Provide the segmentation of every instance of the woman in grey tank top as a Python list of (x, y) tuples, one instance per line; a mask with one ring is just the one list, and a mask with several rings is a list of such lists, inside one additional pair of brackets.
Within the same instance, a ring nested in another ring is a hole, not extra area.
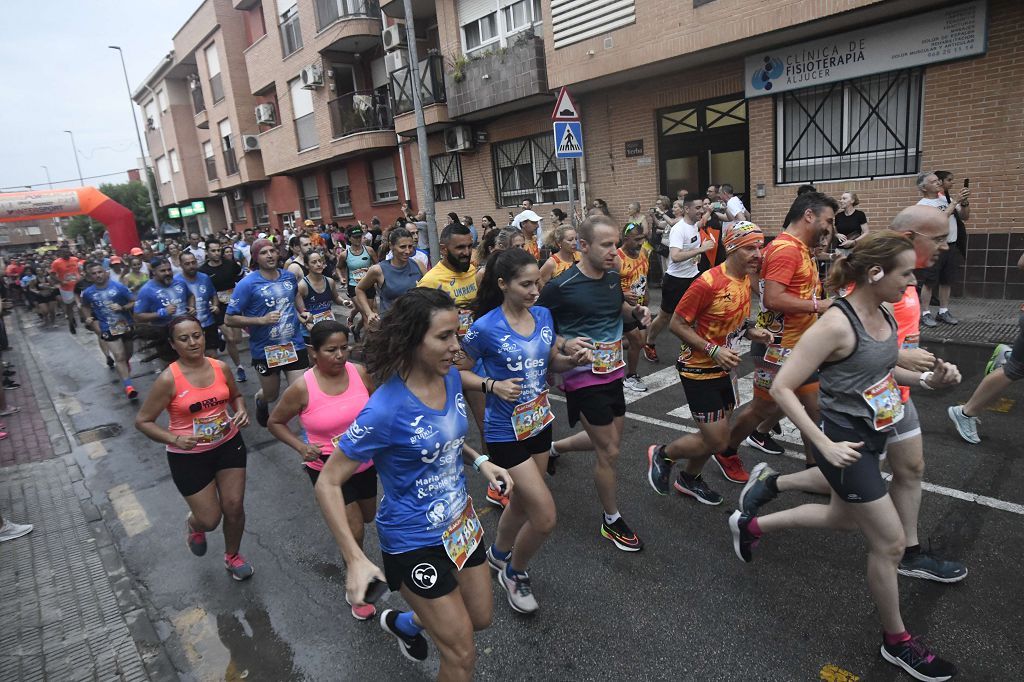
[[(902, 524), (881, 477), (879, 461), (894, 425), (903, 417), (903, 404), (898, 385), (936, 388), (959, 383), (959, 374), (954, 366), (938, 361), (933, 371), (920, 373), (896, 367), (898, 351), (895, 321), (885, 305), (899, 301), (907, 287), (914, 285), (915, 252), (911, 241), (892, 231), (879, 231), (860, 239), (849, 256), (838, 259), (830, 272), (829, 287), (835, 292), (852, 286), (852, 292), (832, 305), (799, 341), (773, 383), (771, 395), (811, 445), (815, 461), (832, 488), (830, 504), (810, 504), (760, 517), (738, 511), (729, 519), (737, 555), (748, 563), (762, 534), (795, 527), (862, 531), (868, 546), (867, 578), (871, 595), (878, 610), (883, 632), (882, 657), (920, 679), (947, 680), (957, 671), (954, 665), (931, 654), (920, 641), (910, 636), (900, 615), (897, 569), (905, 544)], [(820, 402), (823, 424), (813, 423), (794, 392), (815, 370), (820, 370)]]
[[(383, 259), (370, 267), (366, 274), (355, 287), (355, 302), (358, 309), (371, 328), (376, 328), (379, 321), (379, 316), (385, 313), (399, 296), (415, 286), (424, 274), (424, 269), (412, 256), (415, 251), (415, 245), (411, 233), (403, 228), (393, 228), (388, 236), (392, 257), (390, 261)], [(376, 311), (371, 303), (370, 296), (375, 287), (379, 293)]]

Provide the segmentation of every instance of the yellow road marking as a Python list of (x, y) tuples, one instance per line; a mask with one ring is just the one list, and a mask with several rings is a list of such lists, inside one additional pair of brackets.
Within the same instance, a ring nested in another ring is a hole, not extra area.
[(819, 676), (820, 680), (826, 682), (858, 682), (861, 678), (853, 673), (832, 664), (827, 664), (821, 670)]
[(147, 515), (131, 488), (125, 483), (108, 490), (108, 495), (119, 520), (124, 528), (127, 535), (131, 537), (151, 529), (151, 525)]

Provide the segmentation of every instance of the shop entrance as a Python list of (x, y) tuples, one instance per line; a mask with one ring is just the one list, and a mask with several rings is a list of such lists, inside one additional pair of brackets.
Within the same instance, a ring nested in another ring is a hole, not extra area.
[(658, 110), (658, 147), (660, 163), (660, 191), (674, 200), (679, 189), (688, 189), (690, 197), (703, 197), (709, 184), (729, 183), (749, 208), (748, 118), (746, 101), (741, 93), (727, 98), (711, 100)]

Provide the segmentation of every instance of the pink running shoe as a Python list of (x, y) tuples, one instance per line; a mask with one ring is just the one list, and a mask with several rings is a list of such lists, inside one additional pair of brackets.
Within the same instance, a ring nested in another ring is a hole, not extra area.
[(194, 555), (199, 556), (205, 555), (207, 548), (206, 536), (205, 532), (196, 531), (192, 528), (190, 520), (191, 512), (186, 516), (187, 540), (187, 546)]
[(237, 581), (243, 581), (252, 577), (254, 570), (251, 564), (240, 554), (237, 553), (233, 555), (224, 554), (225, 567), (231, 575), (232, 578)]

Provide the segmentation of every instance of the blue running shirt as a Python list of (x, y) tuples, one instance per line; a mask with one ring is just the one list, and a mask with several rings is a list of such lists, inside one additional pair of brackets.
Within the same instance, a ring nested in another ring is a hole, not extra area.
[(554, 323), (550, 312), (542, 306), (530, 307), (535, 326), (532, 336), (524, 337), (512, 329), (500, 307), (495, 308), (473, 323), (462, 342), (462, 347), (468, 355), (483, 364), (480, 374), (499, 381), (512, 378), (523, 378), (521, 397), (515, 403), (503, 400), (493, 393), (486, 394), (485, 432), (486, 442), (513, 442), (517, 440), (512, 424), (512, 415), (516, 406), (532, 401), (548, 388), (546, 377), (551, 350), (555, 341)]
[(154, 320), (153, 324), (167, 324), (174, 317), (185, 313), (188, 307), (189, 291), (186, 285), (179, 281), (175, 280), (166, 288), (154, 280), (149, 280), (140, 288), (134, 309), (136, 313), (155, 313), (173, 303), (176, 307), (175, 314)]
[(458, 370), (453, 366), (445, 378), (446, 404), (443, 411), (436, 411), (423, 404), (396, 375), (379, 387), (339, 441), (338, 447), (348, 458), (361, 462), (374, 461), (384, 492), (375, 520), (382, 550), (394, 554), (442, 544), (442, 534), (464, 509), (467, 499), (462, 448), (468, 428), (467, 411)]
[(296, 351), (303, 350), (305, 346), (301, 334), (301, 326), (295, 306), (295, 299), (297, 292), (297, 280), (293, 274), (285, 270), (278, 269), (278, 277), (274, 280), (267, 280), (259, 270), (253, 271), (242, 279), (235, 288), (230, 302), (226, 310), (226, 315), (238, 315), (248, 317), (262, 317), (277, 309), (282, 315), (277, 324), (252, 326), (249, 330), (251, 357), (255, 360), (266, 360), (266, 346), (293, 343)]
[(109, 334), (113, 328), (115, 336), (123, 334), (133, 325), (130, 310), (114, 311), (109, 308), (110, 303), (127, 307), (132, 301), (132, 293), (128, 288), (117, 282), (109, 281), (106, 287), (101, 289), (94, 285), (89, 286), (82, 294), (82, 300), (92, 309), (92, 315), (98, 322), (101, 332)]
[(175, 276), (175, 280), (184, 284), (195, 298), (196, 316), (204, 329), (217, 324), (211, 307), (216, 299), (216, 290), (210, 277), (204, 273), (197, 271), (195, 280), (190, 282), (183, 274)]

